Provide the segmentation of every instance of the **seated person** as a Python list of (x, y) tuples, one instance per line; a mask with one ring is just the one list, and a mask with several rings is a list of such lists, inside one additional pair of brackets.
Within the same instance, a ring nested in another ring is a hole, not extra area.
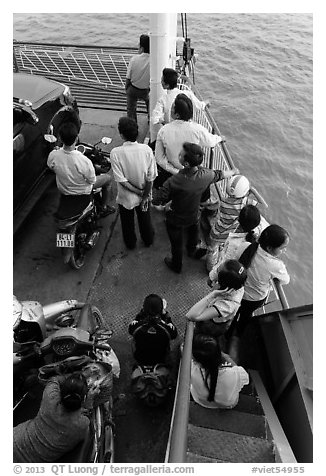
[(195, 333), (199, 333), (211, 335), (217, 338), (225, 333), (228, 329), (240, 306), (244, 291), (244, 286), (247, 276), (246, 270), (242, 264), (236, 260), (226, 260), (220, 267), (218, 272), (214, 290), (194, 305), (185, 316), (190, 320), (196, 322)]
[(193, 357), (191, 365), (191, 384), (190, 391), (195, 402), (204, 407), (213, 409), (220, 408), (231, 409), (237, 405), (239, 398), (239, 393), (243, 387), (249, 383), (249, 378), (248, 374), (243, 367), (237, 366), (227, 354), (223, 354), (216, 339), (212, 336), (201, 334), (195, 334), (193, 340), (193, 344), (192, 349)]
[(62, 141), (63, 146), (50, 152), (47, 162), (48, 167), (55, 172), (57, 186), (60, 192), (65, 196), (85, 196), (90, 197), (93, 189), (102, 188), (102, 217), (114, 212), (115, 209), (106, 204), (109, 194), (108, 187), (111, 182), (111, 176), (107, 173), (96, 176), (94, 167), (92, 161), (80, 152), (75, 149), (78, 138), (78, 127), (72, 122), (65, 122), (59, 130), (59, 136)]
[(168, 313), (165, 309), (166, 303), (161, 297), (155, 294), (150, 294), (144, 299), (143, 307), (134, 320), (130, 324), (128, 329), (134, 340), (134, 359), (141, 365), (154, 365), (158, 363), (165, 363), (170, 349), (170, 340), (176, 338), (177, 334), (177, 330), (172, 322)]
[(40, 463), (53, 462), (72, 449), (83, 439), (89, 426), (89, 419), (83, 412), (82, 406), (87, 394), (87, 384), (85, 378), (79, 371), (66, 377), (62, 376), (51, 377), (44, 390), (40, 408), (35, 418), (21, 423), (13, 428), (13, 462), (18, 463)]

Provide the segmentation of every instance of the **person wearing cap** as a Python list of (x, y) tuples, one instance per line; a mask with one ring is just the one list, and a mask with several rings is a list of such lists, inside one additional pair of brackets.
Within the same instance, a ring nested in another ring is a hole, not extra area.
[(74, 448), (85, 436), (90, 423), (88, 418), (83, 412), (83, 406), (87, 393), (87, 384), (84, 376), (79, 371), (67, 376), (56, 376), (50, 378), (44, 390), (40, 408), (35, 418), (21, 423), (13, 428), (13, 463), (44, 463), (57, 461), (63, 455)]
[(195, 143), (183, 142), (179, 155), (179, 161), (183, 170), (169, 178), (159, 190), (153, 190), (153, 205), (163, 205), (171, 201), (171, 204), (166, 212), (166, 226), (168, 235), (170, 240), (172, 257), (167, 257), (163, 260), (167, 267), (176, 273), (180, 273), (182, 269), (183, 257), (183, 235), (186, 234), (187, 239), (186, 245), (188, 256), (193, 257), (199, 240), (199, 209), (202, 196), (211, 184), (230, 177), (239, 172), (238, 169), (222, 170), (214, 170), (205, 168), (201, 166), (203, 159), (203, 152), (200, 146)]
[(150, 76), (150, 58), (149, 54), (150, 50), (150, 39), (148, 35), (142, 34), (139, 41), (139, 51), (137, 55), (132, 56), (127, 69), (125, 88), (127, 99), (127, 116), (137, 121), (137, 116), (136, 109), (138, 100), (142, 100), (146, 103), (147, 114), (149, 110), (149, 98)]
[(226, 188), (226, 195), (220, 200), (217, 213), (210, 218), (210, 231), (207, 240), (206, 266), (209, 273), (216, 263), (219, 255), (230, 232), (234, 231), (237, 226), (237, 221), (240, 211), (248, 202), (248, 196), (250, 188), (250, 184), (247, 178), (242, 175), (234, 175), (228, 182)]
[(195, 333), (207, 334), (218, 338), (227, 331), (240, 306), (244, 292), (244, 286), (247, 276), (246, 270), (242, 264), (236, 260), (227, 260), (220, 266), (216, 282), (214, 285), (214, 290), (198, 302), (190, 309), (186, 315), (187, 319), (196, 322)]

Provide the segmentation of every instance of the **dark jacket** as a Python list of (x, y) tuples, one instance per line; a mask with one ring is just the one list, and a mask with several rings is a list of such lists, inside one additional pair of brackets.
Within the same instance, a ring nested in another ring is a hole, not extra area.
[(135, 349), (134, 352), (134, 357), (139, 364), (146, 365), (154, 365), (158, 363), (164, 363), (170, 348), (170, 340), (176, 338), (177, 334), (177, 330), (172, 322), (170, 317), (167, 313), (157, 317), (147, 317), (142, 310), (129, 325), (129, 333), (133, 336)]

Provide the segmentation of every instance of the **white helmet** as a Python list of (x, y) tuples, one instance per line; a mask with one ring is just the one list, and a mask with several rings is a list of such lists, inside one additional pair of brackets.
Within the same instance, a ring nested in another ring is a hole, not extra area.
[(234, 175), (234, 176), (230, 178), (227, 184), (226, 189), (227, 193), (231, 196), (237, 198), (241, 198), (247, 195), (248, 191), (249, 193), (250, 185), (249, 181), (245, 176), (241, 175)]

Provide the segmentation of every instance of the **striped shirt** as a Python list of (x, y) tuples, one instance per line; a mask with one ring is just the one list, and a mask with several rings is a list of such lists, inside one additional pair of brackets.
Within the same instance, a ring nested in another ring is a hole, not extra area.
[(237, 219), (242, 208), (246, 205), (247, 201), (247, 196), (241, 198), (229, 197), (231, 196), (221, 199), (218, 213), (211, 223), (210, 239), (213, 243), (217, 244), (221, 244), (225, 242), (230, 232), (234, 231), (238, 225)]

